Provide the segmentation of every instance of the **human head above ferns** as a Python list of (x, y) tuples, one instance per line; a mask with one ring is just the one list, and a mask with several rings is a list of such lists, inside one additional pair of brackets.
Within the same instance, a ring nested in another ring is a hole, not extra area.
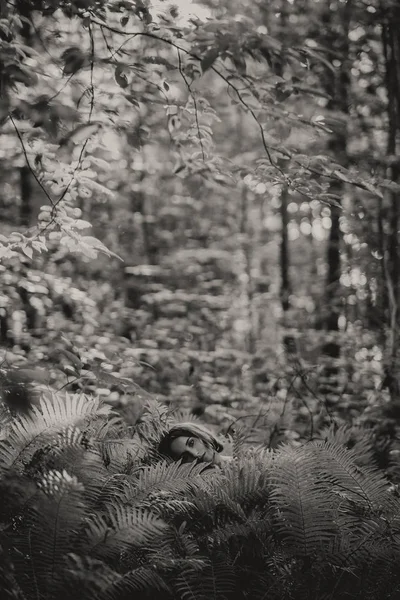
[(159, 453), (176, 461), (189, 462), (197, 461), (210, 463), (219, 466), (232, 459), (228, 456), (222, 455), (223, 446), (209, 429), (201, 424), (190, 422), (184, 422), (173, 425), (166, 434), (162, 438), (158, 448)]

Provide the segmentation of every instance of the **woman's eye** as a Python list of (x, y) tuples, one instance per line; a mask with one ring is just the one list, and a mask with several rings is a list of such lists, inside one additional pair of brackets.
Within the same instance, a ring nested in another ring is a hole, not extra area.
[(187, 447), (193, 447), (194, 443), (194, 439), (192, 438), (190, 439), (189, 440), (187, 445), (189, 446)]

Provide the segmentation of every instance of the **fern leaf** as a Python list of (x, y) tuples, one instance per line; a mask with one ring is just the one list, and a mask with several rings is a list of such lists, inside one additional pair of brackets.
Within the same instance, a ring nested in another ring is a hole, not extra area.
[(321, 432), (321, 438), (327, 442), (340, 445), (350, 450), (357, 464), (367, 466), (374, 463), (374, 436), (372, 431), (364, 428), (343, 424), (338, 427), (331, 426), (325, 430)]
[(9, 410), (5, 404), (1, 403), (0, 404), (0, 440), (2, 440), (6, 438), (9, 426), (11, 422), (12, 418), (11, 414)]
[(177, 495), (187, 493), (195, 487), (198, 482), (200, 484), (205, 467), (204, 464), (190, 463), (182, 464), (178, 462), (173, 463), (161, 462), (148, 467), (142, 468), (136, 478), (131, 478), (129, 487), (126, 494), (126, 502), (133, 504), (138, 504), (147, 498), (150, 494), (162, 489), (167, 492), (171, 491)]
[(72, 553), (68, 558), (70, 579), (72, 583), (70, 589), (81, 596), (83, 588), (85, 600), (119, 600), (127, 598), (141, 598), (139, 594), (143, 592), (147, 598), (158, 598), (157, 592), (161, 591), (164, 597), (169, 591), (167, 584), (161, 575), (152, 566), (137, 567), (124, 574), (120, 574), (101, 561), (90, 557), (81, 557)]
[(205, 524), (208, 520), (215, 525), (223, 523), (228, 520), (233, 521), (245, 522), (248, 517), (246, 513), (238, 502), (232, 499), (229, 494), (229, 490), (225, 490), (222, 486), (215, 485), (214, 482), (210, 485), (197, 489), (193, 497), (192, 502), (196, 508), (200, 518), (200, 522)]
[(183, 572), (178, 576), (175, 586), (181, 600), (220, 600), (230, 597), (237, 587), (237, 583), (233, 567), (224, 559), (215, 558), (211, 561), (207, 561), (201, 571), (190, 569)]
[(133, 439), (126, 439), (110, 438), (108, 439), (103, 439), (99, 445), (103, 458), (105, 464), (110, 472), (117, 473), (127, 473), (131, 471), (134, 466), (139, 466), (144, 458), (147, 451), (146, 447), (144, 445)]
[(157, 516), (142, 509), (135, 509), (129, 506), (117, 505), (109, 509), (108, 515), (96, 515), (88, 523), (85, 533), (85, 551), (95, 558), (106, 558), (113, 561), (124, 551), (128, 552), (132, 546), (136, 546), (160, 544), (161, 537), (167, 533), (168, 525)]
[(359, 502), (371, 508), (392, 512), (398, 512), (400, 505), (394, 496), (390, 494), (388, 482), (375, 468), (357, 465), (357, 457), (349, 450), (337, 443), (327, 441), (323, 442), (311, 442), (310, 447), (315, 449), (314, 453), (315, 459), (314, 467), (322, 472), (350, 499)]
[(0, 544), (0, 588), (2, 595), (2, 599), (7, 600), (27, 600), (27, 598), (18, 584), (14, 576), (14, 569), (9, 560), (9, 557)]
[(277, 517), (276, 530), (286, 547), (293, 552), (302, 556), (310, 556), (321, 551), (332, 539), (337, 533), (337, 529), (334, 523), (335, 516), (330, 495), (327, 489), (326, 481), (318, 472), (314, 456), (306, 448), (296, 449), (286, 447), (278, 453), (271, 478), (272, 482), (271, 501), (275, 508)]
[(0, 441), (0, 469), (21, 468), (20, 462), (29, 460), (38, 446), (43, 443), (42, 436), (52, 436), (63, 429), (100, 415), (107, 415), (110, 411), (110, 407), (105, 406), (98, 398), (89, 398), (83, 395), (67, 395), (63, 396), (53, 393), (51, 397), (42, 398), (39, 406), (32, 409), (29, 415), (17, 417), (11, 424), (8, 431), (7, 439)]
[(83, 499), (83, 486), (66, 472), (49, 471), (41, 480), (39, 486), (39, 492), (25, 508), (15, 530), (9, 530), (7, 534), (10, 546), (10, 557), (15, 567), (17, 578), (24, 592), (29, 597), (43, 597), (53, 589), (59, 571), (62, 567), (66, 554), (71, 551), (76, 539), (76, 535), (82, 525), (86, 509)]
[(220, 477), (212, 477), (212, 485), (215, 481), (215, 486), (220, 486), (229, 497), (233, 501), (247, 510), (260, 505), (265, 506), (269, 501), (270, 475), (273, 463), (273, 452), (266, 450), (260, 452), (229, 463), (224, 469)]

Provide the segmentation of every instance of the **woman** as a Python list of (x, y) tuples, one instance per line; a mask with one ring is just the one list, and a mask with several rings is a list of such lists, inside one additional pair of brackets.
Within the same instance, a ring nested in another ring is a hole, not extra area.
[(191, 422), (175, 424), (162, 439), (158, 448), (159, 453), (176, 461), (191, 462), (196, 460), (200, 462), (206, 462), (220, 466), (224, 463), (230, 461), (232, 457), (222, 455), (223, 446), (212, 433), (204, 425)]

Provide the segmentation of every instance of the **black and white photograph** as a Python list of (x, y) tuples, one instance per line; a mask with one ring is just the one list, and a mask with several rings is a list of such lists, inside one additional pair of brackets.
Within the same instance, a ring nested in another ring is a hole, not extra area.
[(400, 600), (400, 0), (0, 0), (0, 600)]

